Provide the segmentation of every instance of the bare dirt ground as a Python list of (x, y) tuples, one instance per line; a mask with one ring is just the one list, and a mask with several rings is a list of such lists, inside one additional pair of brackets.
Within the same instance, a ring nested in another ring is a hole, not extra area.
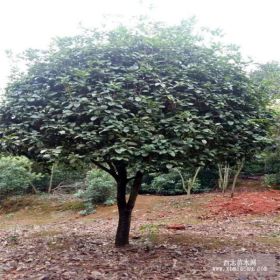
[(240, 279), (280, 279), (280, 191), (264, 190), (257, 181), (243, 181), (239, 186), (237, 194), (233, 200), (227, 194), (224, 198), (220, 193), (196, 194), (189, 200), (184, 196), (165, 197), (161, 196), (139, 196), (133, 216), (131, 232), (131, 245), (124, 249), (118, 249), (112, 246), (117, 223), (117, 211), (115, 206), (97, 208), (97, 213), (84, 217), (79, 216), (76, 209), (70, 209), (60, 206), (70, 202), (61, 202), (64, 198), (43, 196), (39, 198), (29, 197), (29, 204), (18, 211), (9, 213), (5, 212), (0, 215), (0, 280), (24, 279), (49, 280), (69, 279), (73, 280), (96, 279), (181, 279)]

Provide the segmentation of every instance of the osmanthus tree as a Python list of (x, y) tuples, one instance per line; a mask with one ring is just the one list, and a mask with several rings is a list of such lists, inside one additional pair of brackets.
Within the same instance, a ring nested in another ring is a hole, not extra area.
[[(122, 26), (112, 31), (91, 31), (78, 36), (57, 39), (48, 51), (41, 52), (29, 51), (26, 56), (26, 60), (29, 65), (28, 72), (11, 81), (6, 90), (5, 101), (1, 109), (2, 148), (13, 153), (44, 160), (57, 155), (61, 157), (75, 157), (89, 159), (99, 167), (113, 176), (117, 183), (117, 202), (119, 214), (119, 220), (115, 243), (118, 247), (129, 243), (129, 235), (131, 215), (141, 183), (143, 174), (153, 171), (163, 171), (184, 166), (201, 166), (214, 159), (217, 152), (222, 144), (217, 145), (216, 136), (227, 133), (220, 124), (225, 120), (220, 108), (227, 114), (238, 118), (239, 122), (250, 117), (259, 118), (257, 97), (243, 70), (243, 63), (238, 53), (232, 49), (220, 44), (205, 42), (201, 36), (196, 36), (193, 31), (193, 24), (187, 21), (175, 26), (166, 26), (159, 24), (146, 24), (130, 29)], [(126, 198), (127, 184), (131, 185), (130, 195)], [(236, 127), (236, 134), (245, 127)]]

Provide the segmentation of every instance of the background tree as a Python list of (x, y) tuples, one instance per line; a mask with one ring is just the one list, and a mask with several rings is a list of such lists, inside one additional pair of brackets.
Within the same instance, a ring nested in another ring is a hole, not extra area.
[(272, 61), (264, 64), (259, 64), (257, 69), (251, 72), (250, 76), (254, 82), (257, 86), (257, 88), (261, 93), (265, 102), (267, 103), (267, 107), (271, 109), (274, 121), (271, 123), (270, 136), (271, 141), (269, 146), (264, 150), (260, 157), (264, 162), (265, 166), (263, 171), (267, 174), (266, 177), (269, 178), (271, 177), (275, 179), (272, 180), (276, 186), (279, 186), (280, 163), (279, 159), (280, 149), (280, 124), (279, 126), (280, 115), (280, 65), (278, 61)]
[[(269, 142), (267, 137), (267, 133), (269, 129), (271, 117), (268, 113), (257, 113), (259, 118), (255, 118), (251, 114), (253, 110), (242, 108), (239, 113), (243, 116), (239, 117), (238, 114), (232, 116), (226, 112), (224, 119), (221, 124), (224, 128), (221, 128), (221, 134), (217, 134), (216, 139), (216, 143), (220, 148), (216, 154), (216, 159), (218, 164), (219, 176), (219, 186), (224, 193), (230, 181), (229, 180), (230, 175), (233, 175), (233, 178), (231, 196), (233, 197), (238, 177), (244, 165), (245, 160), (251, 160), (256, 154), (261, 152), (267, 146)], [(238, 113), (239, 109), (237, 107), (235, 113)]]
[[(262, 117), (257, 94), (243, 70), (244, 64), (236, 49), (207, 41), (193, 33), (193, 24), (187, 21), (175, 26), (164, 26), (160, 24), (140, 24), (137, 28), (129, 29), (122, 26), (112, 31), (88, 31), (80, 36), (57, 39), (48, 52), (28, 52), (25, 57), (29, 63), (28, 72), (11, 82), (6, 91), (5, 102), (1, 109), (1, 124), (4, 137), (2, 143), (3, 148), (15, 154), (21, 154), (43, 160), (50, 159), (57, 155), (64, 157), (75, 157), (89, 159), (97, 166), (112, 175), (117, 183), (117, 200), (119, 215), (119, 220), (115, 244), (120, 247), (128, 244), (131, 215), (141, 183), (143, 174), (187, 166), (201, 166), (214, 159), (224, 141), (217, 142), (217, 135), (222, 136), (230, 130), (224, 130), (225, 114), (227, 126), (231, 126), (228, 119), (235, 118), (244, 125), (236, 126), (235, 132), (240, 135), (250, 120), (250, 127)], [(126, 199), (127, 183), (131, 183), (130, 194)]]
[(258, 89), (262, 94), (264, 98), (267, 102), (274, 102), (280, 98), (280, 66), (279, 62), (275, 61), (273, 61), (263, 64), (259, 64), (256, 70), (252, 71), (250, 74), (251, 77), (256, 84), (258, 88)]

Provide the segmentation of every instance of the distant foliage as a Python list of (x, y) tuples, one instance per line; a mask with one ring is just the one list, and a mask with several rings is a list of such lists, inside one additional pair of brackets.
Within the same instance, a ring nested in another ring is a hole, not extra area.
[(176, 173), (178, 172), (168, 172), (170, 173), (160, 175), (155, 177), (152, 181), (150, 187), (150, 191), (155, 193), (158, 194), (170, 195), (181, 194), (185, 193), (182, 184), (179, 174)]
[[(154, 174), (144, 177), (142, 187), (140, 193), (148, 194), (156, 194), (169, 195), (184, 194), (185, 192), (182, 185), (181, 179), (178, 172), (173, 171), (166, 174)], [(206, 168), (201, 170), (198, 176), (197, 182), (192, 192), (197, 193), (206, 192), (211, 190), (217, 186), (217, 182), (218, 176), (215, 168)], [(190, 174), (185, 173), (183, 178), (187, 179), (190, 178)]]
[[(275, 174), (279, 172), (280, 172), (280, 147), (272, 143), (271, 147), (270, 147), (260, 154), (256, 156), (253, 160), (247, 162), (244, 167), (243, 173), (246, 175), (254, 175)], [(280, 140), (275, 140), (278, 141)]]
[(5, 198), (11, 195), (15, 195), (24, 193), (30, 186), (33, 182), (41, 177), (41, 174), (36, 173), (32, 172), (32, 162), (25, 157), (16, 157), (6, 156), (0, 158), (0, 200)]
[(280, 173), (280, 150), (278, 147), (279, 151), (275, 151), (268, 154), (265, 160), (265, 172), (268, 173)]
[[(65, 185), (70, 185), (75, 184), (81, 182), (83, 182), (86, 176), (89, 169), (88, 165), (73, 165), (64, 163), (60, 163), (56, 165), (54, 169), (53, 180), (52, 184), (54, 189), (55, 188), (60, 184)], [(49, 185), (50, 177), (50, 173), (47, 171), (45, 166), (40, 166), (39, 164), (35, 165), (35, 169), (40, 171), (43, 174), (40, 179), (36, 181), (36, 187), (41, 191), (47, 191)]]
[(207, 192), (217, 187), (218, 177), (218, 173), (216, 168), (212, 166), (208, 167), (210, 168), (205, 168), (200, 171), (198, 175), (198, 179), (200, 183), (199, 187), (194, 190), (194, 192)]
[(266, 174), (264, 177), (264, 182), (266, 185), (275, 189), (279, 189), (280, 191), (280, 172), (279, 172), (275, 174)]
[(276, 99), (279, 99), (280, 95), (280, 66), (279, 62), (275, 61), (271, 61), (264, 64), (260, 64), (256, 70), (250, 73), (250, 75), (252, 79), (258, 86), (259, 91), (263, 94), (264, 98), (269, 100), (270, 102)]
[(243, 174), (246, 175), (261, 175), (265, 174), (265, 170), (266, 168), (265, 163), (265, 159), (263, 155), (262, 157), (258, 157), (253, 159), (253, 160), (246, 162), (243, 170)]
[[(165, 195), (169, 195), (184, 194), (185, 193), (180, 176), (179, 176), (178, 172), (174, 171), (170, 171), (169, 173), (157, 175), (152, 179), (147, 179), (147, 182), (143, 184), (142, 191), (142, 193), (159, 194)], [(197, 190), (200, 186), (199, 180), (198, 180), (194, 187), (193, 191)], [(184, 176), (187, 180), (189, 178), (188, 174), (184, 174)]]
[(99, 204), (103, 204), (108, 205), (114, 204), (116, 196), (116, 188), (115, 183), (112, 177), (107, 173), (101, 170), (97, 169), (92, 169), (94, 170), (89, 171), (86, 178), (86, 182), (87, 188), (84, 190), (80, 190), (76, 195), (84, 200), (86, 208), (81, 214), (89, 214), (94, 212), (95, 205)]

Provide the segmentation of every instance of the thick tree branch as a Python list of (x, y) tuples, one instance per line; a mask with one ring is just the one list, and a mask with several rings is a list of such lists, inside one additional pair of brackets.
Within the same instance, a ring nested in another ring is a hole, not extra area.
[(131, 188), (129, 199), (127, 203), (127, 208), (129, 209), (133, 209), (135, 204), (136, 199), (142, 182), (143, 174), (142, 172), (138, 171), (136, 174), (133, 184)]
[(112, 162), (108, 161), (105, 162), (109, 165), (111, 171), (117, 176), (118, 175), (117, 172), (116, 168)]
[(120, 211), (126, 208), (126, 196), (127, 178), (127, 173), (125, 165), (121, 164), (115, 165), (118, 172), (117, 185), (117, 199), (118, 207), (119, 211)]
[(92, 163), (93, 163), (98, 167), (108, 173), (112, 176), (117, 180), (118, 176), (117, 175), (114, 171), (115, 170), (112, 170), (106, 167), (98, 162), (97, 162), (93, 160), (92, 159)]

